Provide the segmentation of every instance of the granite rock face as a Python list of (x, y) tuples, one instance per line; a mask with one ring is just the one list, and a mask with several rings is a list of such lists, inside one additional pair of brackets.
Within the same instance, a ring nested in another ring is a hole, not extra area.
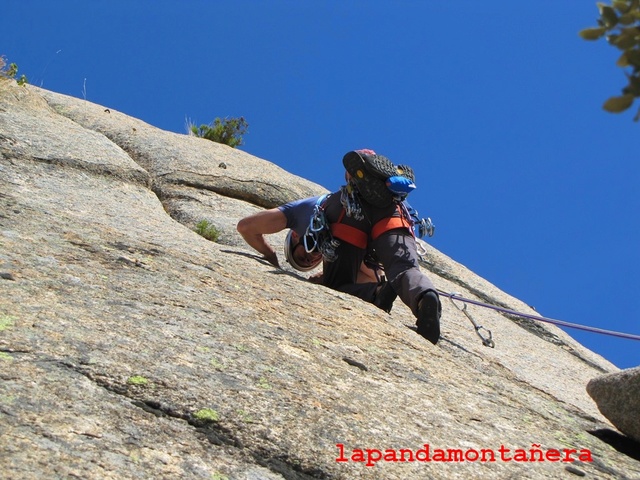
[[(397, 302), (391, 315), (348, 295), (314, 285), (292, 270), (272, 268), (240, 240), (234, 224), (247, 214), (293, 199), (324, 192), (325, 188), (292, 175), (272, 163), (210, 141), (163, 131), (107, 107), (4, 80), (0, 87), (0, 470), (5, 478), (220, 478), (238, 479), (367, 478), (571, 478), (582, 473), (592, 478), (640, 478), (639, 460), (608, 446), (597, 432), (613, 430), (584, 390), (589, 379), (618, 369), (555, 327), (507, 317), (492, 310), (468, 307), (476, 321), (493, 332), (496, 349), (483, 347), (465, 315), (449, 301), (443, 302), (442, 341), (434, 347), (409, 328), (415, 323), (407, 307)], [(531, 309), (428, 245), (422, 266), (441, 290), (531, 313)], [(208, 219), (222, 232), (218, 244), (208, 241), (191, 231), (200, 219)], [(414, 461), (393, 461), (392, 450), (413, 450)], [(474, 451), (497, 454), (497, 461), (474, 460)], [(532, 452), (535, 461), (513, 460), (518, 450)], [(437, 451), (449, 449), (452, 462), (437, 461)], [(436, 460), (424, 461), (425, 443)], [(386, 461), (373, 461), (388, 448)], [(281, 245), (284, 233), (270, 239)]]
[(587, 391), (596, 403), (601, 413), (613, 423), (619, 430), (640, 443), (640, 366), (618, 372), (600, 376), (591, 380), (587, 385)]

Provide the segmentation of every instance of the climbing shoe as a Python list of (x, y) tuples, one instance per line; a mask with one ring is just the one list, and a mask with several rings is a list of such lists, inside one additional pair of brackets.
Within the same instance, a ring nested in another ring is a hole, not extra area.
[(438, 341), (440, 336), (440, 303), (437, 293), (432, 290), (429, 290), (423, 295), (418, 304), (417, 333), (425, 338), (435, 345)]
[(416, 179), (415, 178), (415, 174), (413, 170), (410, 166), (401, 164), (402, 165), (397, 165), (396, 169), (397, 171), (397, 175), (400, 175), (408, 179), (412, 182), (415, 183)]
[(394, 200), (394, 194), (387, 188), (386, 181), (388, 178), (398, 174), (395, 166), (389, 159), (370, 150), (360, 150), (347, 153), (343, 158), (343, 165), (351, 177), (351, 181), (363, 200), (378, 208), (384, 208), (392, 204)]
[(390, 313), (394, 302), (397, 296), (397, 294), (388, 281), (384, 281), (379, 288), (373, 301), (374, 305), (388, 313)]

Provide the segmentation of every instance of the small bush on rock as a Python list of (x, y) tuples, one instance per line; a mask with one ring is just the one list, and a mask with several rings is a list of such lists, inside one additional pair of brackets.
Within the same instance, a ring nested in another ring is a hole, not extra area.
[(217, 227), (206, 220), (202, 220), (196, 225), (195, 232), (203, 237), (213, 242), (217, 242), (220, 237), (220, 231), (216, 228)]
[(205, 408), (198, 411), (193, 415), (195, 419), (199, 421), (204, 423), (211, 422), (216, 422), (219, 420), (219, 416), (218, 412), (209, 408)]
[(212, 125), (202, 125), (199, 127), (190, 124), (189, 129), (190, 133), (196, 136), (210, 140), (218, 143), (225, 144), (234, 148), (243, 144), (243, 135), (247, 133), (248, 125), (243, 116), (238, 118), (226, 118), (224, 119), (216, 118)]
[(4, 78), (15, 79), (19, 85), (24, 85), (28, 83), (27, 77), (23, 74), (20, 78), (16, 79), (18, 68), (16, 64), (12, 63), (7, 66), (5, 57), (0, 56), (0, 77)]

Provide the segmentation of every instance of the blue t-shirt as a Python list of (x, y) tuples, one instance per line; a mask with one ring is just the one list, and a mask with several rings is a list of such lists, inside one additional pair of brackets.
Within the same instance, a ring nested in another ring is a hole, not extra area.
[(301, 237), (305, 234), (310, 222), (311, 216), (313, 215), (316, 204), (320, 196), (316, 196), (309, 198), (298, 200), (279, 206), (278, 209), (284, 213), (287, 223), (286, 227), (295, 231)]
[[(322, 196), (317, 196), (298, 200), (276, 207), (284, 213), (287, 221), (286, 228), (292, 229), (301, 237), (305, 235), (318, 200)], [(421, 221), (416, 210), (406, 201), (402, 202), (406, 205), (408, 212), (414, 223), (414, 230), (416, 230)], [(426, 233), (417, 231), (414, 233), (421, 239)]]

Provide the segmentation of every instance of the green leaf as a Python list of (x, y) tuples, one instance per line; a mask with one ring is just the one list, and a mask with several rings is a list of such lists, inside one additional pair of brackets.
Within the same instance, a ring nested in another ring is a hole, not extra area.
[(585, 40), (598, 40), (606, 33), (607, 29), (606, 27), (593, 27), (591, 28), (584, 29), (579, 32), (580, 36)]
[(623, 89), (623, 94), (630, 94), (636, 97), (640, 97), (640, 78), (636, 72), (632, 75), (628, 76), (629, 82), (628, 86)]
[(629, 5), (627, 1), (623, 0), (614, 0), (612, 6), (619, 12), (623, 14), (628, 12), (629, 8)]
[(618, 22), (618, 17), (614, 9), (610, 6), (602, 5), (600, 8), (602, 18), (606, 26), (610, 28), (614, 27)]
[(630, 25), (634, 23), (635, 19), (633, 15), (629, 14), (622, 14), (619, 18), (619, 20), (620, 24), (625, 25)]
[(616, 47), (622, 50), (626, 50), (635, 46), (640, 43), (640, 36), (636, 28), (623, 28), (618, 36), (611, 35), (610, 40)]
[[(618, 61), (617, 65), (623, 68), (628, 66), (632, 66), (637, 69), (640, 69), (640, 50), (636, 49), (631, 49), (625, 51), (622, 55)], [(627, 63), (624, 65), (621, 63)]]
[(627, 52), (626, 51), (622, 53), (622, 54), (617, 61), (616, 64), (619, 67), (624, 68), (628, 66), (629, 66), (629, 61), (627, 56)]
[(631, 106), (634, 100), (635, 96), (631, 94), (627, 94), (622, 96), (614, 97), (609, 98), (603, 105), (603, 109), (611, 113), (618, 113), (622, 112), (627, 109)]

